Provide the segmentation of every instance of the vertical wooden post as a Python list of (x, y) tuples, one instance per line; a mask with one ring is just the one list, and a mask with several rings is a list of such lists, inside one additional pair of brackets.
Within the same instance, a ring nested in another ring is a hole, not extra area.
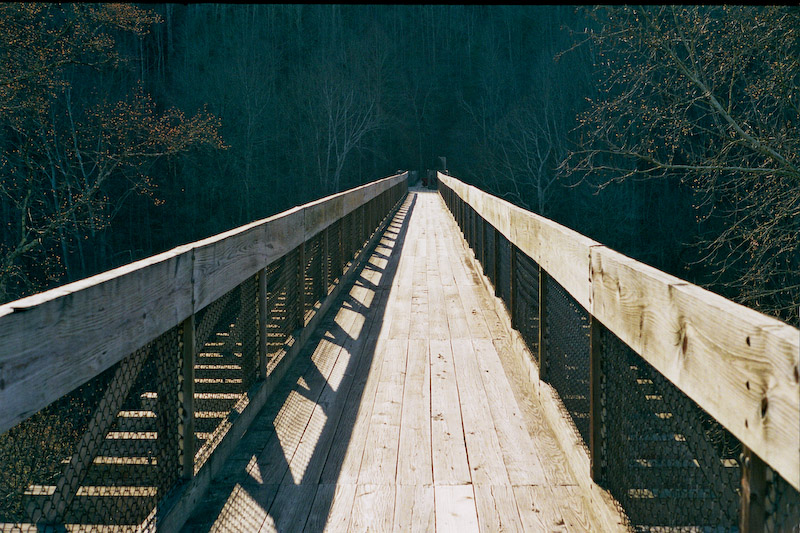
[(297, 285), (297, 300), (296, 304), (297, 320), (297, 327), (302, 329), (305, 325), (305, 241), (298, 246), (298, 262)]
[(322, 267), (323, 299), (328, 297), (330, 287), (330, 272), (331, 268), (330, 261), (330, 252), (329, 241), (330, 225), (323, 230), (322, 257)]
[(545, 346), (547, 342), (547, 333), (546, 329), (547, 315), (547, 281), (548, 275), (545, 269), (539, 266), (539, 289), (538, 293), (539, 301), (539, 320), (538, 329), (539, 335), (538, 352), (538, 362), (540, 377), (541, 380), (547, 380), (547, 355)]
[(257, 363), (258, 367), (258, 375), (260, 379), (266, 379), (267, 373), (267, 351), (268, 347), (267, 342), (268, 320), (269, 312), (267, 304), (267, 269), (265, 268), (258, 272), (258, 315), (259, 339)]
[(601, 359), (603, 354), (602, 325), (594, 316), (590, 315), (590, 394), (590, 431), (589, 440), (590, 462), (590, 471), (592, 479), (597, 483), (601, 482), (602, 472), (601, 452), (603, 443), (602, 439), (603, 419), (601, 398), (602, 374)]
[(487, 234), (491, 225), (484, 219), (482, 227), (482, 247), (483, 251), (482, 255), (482, 259), (484, 267), (484, 274), (488, 276), (489, 268), (488, 263), (490, 259), (489, 254), (487, 242)]
[(766, 511), (765, 499), (766, 495), (766, 464), (754, 453), (743, 445), (743, 451), (741, 455), (741, 470), (742, 474), (741, 481), (740, 526), (739, 530), (743, 533), (761, 533), (765, 531)]
[(499, 243), (501, 234), (499, 230), (495, 228), (494, 231), (494, 267), (493, 271), (494, 279), (495, 297), (500, 295), (499, 281), (500, 261), (500, 248)]
[(180, 400), (182, 409), (182, 479), (191, 479), (194, 475), (195, 440), (195, 415), (194, 402), (196, 349), (195, 344), (195, 316), (193, 314), (182, 323), (182, 387)]
[(347, 234), (347, 224), (348, 216), (346, 215), (339, 220), (337, 238), (338, 254), (337, 275), (341, 280), (341, 275), (344, 270), (344, 267), (346, 263), (346, 255), (347, 245), (345, 241), (345, 238)]
[(467, 240), (470, 247), (474, 249), (474, 213), (470, 206), (465, 203), (466, 207), (467, 218), (466, 222), (467, 236)]
[(362, 205), (362, 230), (361, 241), (359, 249), (362, 249), (369, 236), (369, 218), (370, 202), (366, 202), (368, 203)]
[(509, 302), (508, 302), (512, 328), (518, 329), (518, 314), (516, 310), (516, 267), (517, 269), (516, 261), (516, 246), (509, 241), (510, 258), (509, 279)]

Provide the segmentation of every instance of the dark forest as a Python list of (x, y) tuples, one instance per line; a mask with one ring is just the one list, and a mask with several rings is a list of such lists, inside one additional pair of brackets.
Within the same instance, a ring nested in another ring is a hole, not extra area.
[(625, 254), (796, 325), (800, 303), (800, 115), (800, 11), (793, 7), (709, 6), (586, 7), (137, 4), (4, 4), (0, 5), (0, 299), (5, 302), (116, 267), (402, 170), (439, 169), (444, 156), (448, 172), (489, 192), (566, 225)]

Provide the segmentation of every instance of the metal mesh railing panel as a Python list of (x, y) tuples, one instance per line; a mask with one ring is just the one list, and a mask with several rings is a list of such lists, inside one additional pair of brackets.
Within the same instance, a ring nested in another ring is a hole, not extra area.
[(257, 379), (258, 315), (257, 277), (251, 277), (225, 295), (196, 314), (196, 351), (194, 396), (195, 418), (195, 440), (196, 444), (195, 471), (199, 471), (214, 451), (230, 428), (231, 413), (240, 410), (247, 391)]
[(639, 531), (661, 531), (667, 528), (711, 528), (715, 531), (736, 531), (738, 527), (739, 507), (738, 485), (741, 474), (739, 463), (741, 445), (732, 435), (613, 334), (602, 328), (601, 393), (603, 439), (600, 454), (602, 483), (622, 505), (635, 529)]
[(765, 502), (766, 519), (764, 528), (767, 533), (789, 532), (796, 533), (800, 532), (800, 493), (796, 490), (784, 479), (767, 466), (767, 486)]
[(269, 315), (267, 319), (267, 352), (269, 360), (268, 368), (273, 369), (292, 340), (294, 331), (299, 327), (300, 323), (297, 311), (297, 294), (298, 250), (296, 249), (291, 252), (268, 267), (267, 278), (267, 311)]
[(515, 325), (526, 344), (532, 355), (538, 361), (539, 331), (539, 266), (525, 254), (517, 253), (515, 259), (516, 268), (514, 274), (515, 284), (514, 282), (515, 292), (513, 303), (514, 307)]
[(588, 314), (566, 290), (549, 275), (545, 279), (546, 303), (546, 311), (543, 325), (545, 329), (542, 363), (545, 367), (543, 372), (547, 380), (556, 390), (586, 446), (589, 442), (589, 325)]
[(181, 352), (179, 328), (173, 328), (74, 391), (55, 402), (0, 437), (0, 522), (4, 531), (22, 530), (24, 524), (38, 524), (40, 529), (49, 525), (58, 528), (66, 524), (82, 524), (94, 527), (115, 526), (141, 526), (150, 530), (157, 503), (176, 487), (180, 474), (179, 462), (180, 436), (177, 422), (179, 411), (177, 388)]
[(305, 243), (304, 294), (304, 319), (306, 324), (313, 315), (315, 304), (322, 299), (324, 295), (323, 265), (323, 250), (324, 236), (322, 232), (315, 236)]

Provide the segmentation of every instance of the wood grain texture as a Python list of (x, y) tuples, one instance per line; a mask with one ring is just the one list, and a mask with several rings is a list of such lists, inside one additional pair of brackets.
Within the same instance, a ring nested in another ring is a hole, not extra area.
[(0, 406), (0, 434), (44, 407), (87, 381), (178, 324), (192, 314), (192, 249), (184, 247), (65, 286), (0, 306)]
[(430, 415), (430, 371), (428, 345), (426, 339), (409, 340), (402, 409), (400, 437), (398, 454), (397, 483), (401, 485), (429, 485), (433, 484), (432, 469)]
[(363, 485), (359, 484), (356, 490), (350, 522), (347, 531), (356, 532), (386, 532), (391, 531), (394, 517), (395, 485)]
[[(296, 246), (305, 236), (304, 206), (291, 210), (84, 280), (0, 306), (0, 340), (4, 347), (0, 360), (0, 434), (20, 422), (178, 324)], [(309, 225), (321, 230), (347, 211), (347, 205), (370, 200), (395, 185), (402, 185), (408, 174), (402, 173), (309, 204)]]
[(465, 445), (459, 398), (451, 346), (449, 341), (430, 340), (431, 380), (431, 427), (434, 483), (448, 485), (470, 483), (471, 479)]
[(480, 531), (505, 532), (517, 532), (521, 533), (526, 530), (522, 524), (514, 495), (514, 491), (511, 485), (481, 484), (475, 484), (474, 489)]
[[(495, 426), (489, 406), (490, 401), (484, 388), (472, 344), (469, 339), (454, 339), (451, 342), (453, 353), (453, 360), (458, 386), (465, 441), (469, 463), (471, 479), (474, 484), (510, 484), (501, 449), (498, 432)], [(524, 446), (525, 443), (516, 442), (513, 446)]]
[(434, 489), (432, 485), (418, 484), (420, 485), (397, 485), (394, 513), (393, 531), (400, 533), (410, 532), (425, 533), (435, 530), (434, 495)]
[(384, 345), (385, 353), (382, 359), (379, 384), (374, 402), (358, 479), (360, 485), (394, 484), (397, 473), (398, 454), (402, 408), (403, 391), (406, 371), (407, 351), (407, 341), (399, 339), (388, 339)]
[(436, 531), (449, 532), (470, 533), (479, 531), (479, 527), (473, 485), (437, 485), (434, 487)]
[(633, 260), (604, 247), (592, 249), (592, 272), (594, 293), (593, 312), (602, 323), (716, 419), (795, 487), (800, 490), (800, 380), (797, 373), (800, 362), (800, 332), (795, 328)]

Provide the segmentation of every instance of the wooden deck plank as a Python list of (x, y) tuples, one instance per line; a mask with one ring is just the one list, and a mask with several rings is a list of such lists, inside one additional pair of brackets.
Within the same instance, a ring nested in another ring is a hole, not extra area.
[[(357, 310), (353, 308), (341, 323), (337, 322), (347, 334), (342, 338), (334, 340), (335, 332), (326, 332), (326, 337), (341, 344), (339, 355), (318, 396), (312, 413), (289, 463), (289, 475), (284, 476), (281, 484), (317, 483), (325, 464), (329, 449), (333, 441), (334, 429), (337, 425), (344, 407), (346, 397), (353, 380), (353, 368), (357, 365), (358, 352), (361, 346), (358, 340), (362, 332), (370, 328), (370, 320)], [(354, 287), (350, 294), (354, 302), (360, 302), (366, 308), (375, 302), (375, 292), (363, 287)]]
[(555, 532), (567, 531), (566, 525), (563, 519), (555, 497), (548, 486), (537, 486), (524, 485), (512, 487), (521, 519), (524, 531), (542, 531)]
[(397, 485), (431, 485), (433, 481), (431, 448), (430, 375), (428, 341), (410, 339), (408, 343), (406, 373), (403, 395), (400, 438), (398, 454)]
[(355, 496), (351, 518), (348, 528), (348, 532), (386, 532), (391, 531), (394, 517), (395, 485), (358, 485)]
[(536, 444), (528, 432), (522, 417), (522, 413), (517, 404), (493, 344), (491, 340), (472, 339), (480, 372), (487, 394), (499, 441), (510, 480), (512, 484), (542, 484), (546, 482), (544, 470), (537, 452)]
[(317, 489), (317, 484), (300, 484), (298, 485), (282, 485), (279, 490), (270, 508), (269, 516), (264, 522), (259, 531), (260, 533), (299, 532), (303, 530), (314, 501)]
[(320, 484), (318, 488), (306, 522), (303, 530), (308, 533), (318, 533), (322, 531), (339, 532), (346, 532), (350, 521), (356, 488), (355, 484)]
[[(409, 332), (409, 338), (414, 339), (424, 339), (428, 338), (429, 329), (428, 318), (430, 310), (429, 301), (429, 293), (427, 265), (428, 263), (426, 255), (421, 254), (408, 258), (414, 262), (413, 277), (410, 281), (411, 289), (411, 308)], [(422, 241), (425, 236), (420, 236), (419, 240)], [(396, 316), (391, 316), (390, 320), (396, 319)], [(398, 290), (405, 290), (402, 286)]]
[(510, 484), (497, 435), (497, 431), (492, 420), (492, 415), (476, 359), (476, 354), (469, 339), (453, 339), (451, 341), (456, 379), (458, 386), (459, 398), (471, 478), (474, 484)]
[(505, 532), (521, 532), (526, 531), (522, 523), (515, 499), (512, 485), (484, 484), (475, 484), (474, 489), (480, 531)]
[(436, 485), (434, 488), (436, 532), (456, 532), (463, 533), (478, 532), (479, 528), (473, 485)]
[[(439, 286), (443, 288), (445, 303), (446, 317), (451, 339), (468, 339), (477, 332), (471, 329), (466, 316), (460, 293), (460, 287), (456, 285), (444, 286)], [(483, 330), (486, 331), (485, 324)]]
[(403, 533), (410, 532), (427, 533), (435, 530), (434, 495), (434, 487), (429, 484), (403, 485), (397, 484), (396, 489), (396, 494), (393, 527), (394, 532)]
[[(384, 352), (378, 334), (379, 325), (375, 324), (370, 330), (362, 350), (362, 358), (346, 401), (326, 463), (321, 476), (321, 483), (346, 483), (357, 484), (364, 448), (366, 435), (369, 429), (369, 421), (378, 386), (379, 376), (370, 369), (381, 368)], [(375, 350), (371, 357), (364, 351)], [(385, 305), (385, 299), (382, 299), (381, 306)]]
[(443, 484), (447, 485), (464, 484), (471, 481), (464, 437), (460, 406), (451, 346), (449, 341), (430, 340), (431, 380), (431, 426), (432, 448), (433, 478), (436, 485)]
[[(557, 485), (573, 484), (574, 480), (563, 459), (563, 452), (559, 447), (555, 436), (545, 420), (540, 403), (527, 382), (529, 378), (527, 372), (521, 368), (517, 361), (510, 357), (501, 359), (508, 380), (523, 416), (529, 435), (534, 438), (541, 457), (545, 459), (542, 463), (547, 483)], [(501, 354), (506, 347), (508, 340), (493, 340), (497, 352)]]
[(402, 407), (403, 391), (406, 372), (407, 341), (399, 339), (388, 339), (384, 345), (385, 353), (380, 371), (380, 379), (373, 407), (358, 479), (359, 485), (393, 484), (396, 478)]

